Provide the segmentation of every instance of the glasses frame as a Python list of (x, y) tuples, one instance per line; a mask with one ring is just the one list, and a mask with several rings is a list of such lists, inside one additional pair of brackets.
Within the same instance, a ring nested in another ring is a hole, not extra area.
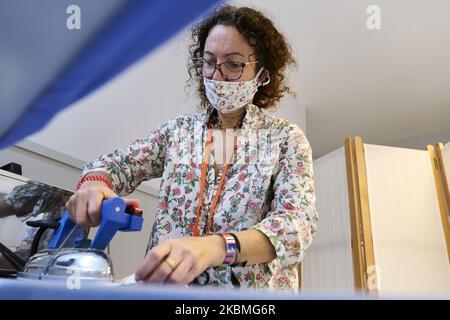
[[(235, 81), (240, 80), (246, 66), (256, 64), (260, 61), (250, 61), (250, 60), (246, 62), (233, 62), (239, 64), (240, 64), (242, 68), (239, 77), (235, 79), (230, 79), (226, 77), (222, 71), (221, 67), (222, 65), (230, 62), (231, 61), (227, 61), (220, 63), (215, 63), (213, 71), (209, 77), (205, 76), (203, 72), (204, 64), (205, 60), (206, 59), (204, 57), (193, 59), (196, 61), (200, 61), (202, 64), (197, 67), (201, 68), (202, 72), (198, 73), (200, 75), (208, 79), (211, 79), (214, 75), (217, 69), (220, 73), (223, 79), (227, 81)], [(251, 54), (248, 58), (251, 58), (249, 57), (255, 54)]]

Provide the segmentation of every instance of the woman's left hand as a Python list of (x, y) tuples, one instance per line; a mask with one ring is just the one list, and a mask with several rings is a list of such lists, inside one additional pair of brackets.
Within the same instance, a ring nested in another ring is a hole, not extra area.
[(162, 284), (164, 283), (185, 285), (191, 282), (206, 269), (222, 264), (226, 254), (226, 245), (224, 239), (218, 235), (213, 235), (204, 237), (189, 237), (170, 239), (152, 248), (147, 254), (143, 262), (136, 272), (136, 281), (143, 281), (149, 283)]

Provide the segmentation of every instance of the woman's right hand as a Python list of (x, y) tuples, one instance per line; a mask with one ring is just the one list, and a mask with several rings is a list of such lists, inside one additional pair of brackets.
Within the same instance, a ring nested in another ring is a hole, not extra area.
[[(86, 181), (81, 186), (69, 199), (66, 203), (66, 208), (72, 220), (77, 224), (83, 227), (95, 227), (99, 225), (101, 221), (101, 209), (103, 200), (105, 200), (113, 197), (117, 197), (117, 194), (112, 191), (105, 183), (98, 181)], [(124, 198), (127, 207), (132, 205), (140, 207), (140, 202), (136, 199), (128, 199)]]

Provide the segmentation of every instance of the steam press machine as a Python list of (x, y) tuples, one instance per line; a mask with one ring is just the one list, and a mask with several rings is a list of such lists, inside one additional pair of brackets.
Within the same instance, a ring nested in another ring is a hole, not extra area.
[[(27, 262), (22, 271), (17, 272), (17, 279), (58, 280), (66, 280), (70, 275), (75, 275), (84, 283), (111, 283), (113, 279), (113, 269), (111, 259), (104, 251), (117, 231), (141, 231), (143, 222), (142, 209), (135, 207), (126, 208), (124, 199), (117, 197), (103, 201), (101, 209), (101, 223), (93, 240), (87, 238), (85, 229), (77, 225), (71, 220), (67, 211), (64, 212), (59, 222), (53, 222), (54, 233), (48, 245), (48, 249), (34, 254)], [(35, 221), (36, 226), (42, 227), (43, 223), (49, 228), (48, 221)]]

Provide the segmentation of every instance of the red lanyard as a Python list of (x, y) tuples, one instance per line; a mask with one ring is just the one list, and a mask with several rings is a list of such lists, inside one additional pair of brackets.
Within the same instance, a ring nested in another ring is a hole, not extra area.
[[(199, 201), (197, 209), (196, 218), (193, 231), (193, 236), (198, 236), (199, 232), (198, 227), (203, 206), (203, 196), (205, 184), (207, 170), (209, 162), (209, 157), (211, 150), (212, 139), (210, 130), (208, 129), (207, 133), (207, 137), (203, 159), (202, 166), (201, 181), (199, 197)], [(210, 216), (207, 222), (206, 229), (206, 235), (208, 235), (213, 221), (214, 212), (217, 205), (221, 190), (225, 180), (226, 175), (233, 153), (231, 153), (228, 158), (225, 164), (223, 169), (223, 173), (212, 204), (210, 212)], [(234, 136), (234, 143), (233, 150), (235, 150), (237, 146), (237, 138), (238, 137)]]

